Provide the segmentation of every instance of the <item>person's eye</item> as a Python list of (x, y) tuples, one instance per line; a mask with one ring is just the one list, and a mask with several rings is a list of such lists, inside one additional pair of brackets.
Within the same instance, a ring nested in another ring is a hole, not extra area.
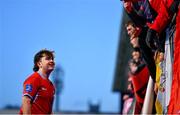
[(53, 60), (53, 58), (51, 57), (46, 57), (46, 60)]
[(44, 59), (48, 60), (51, 58), (47, 57)]

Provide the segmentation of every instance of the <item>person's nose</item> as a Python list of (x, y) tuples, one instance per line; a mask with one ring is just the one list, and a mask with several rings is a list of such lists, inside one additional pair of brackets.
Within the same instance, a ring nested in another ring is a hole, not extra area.
[(49, 60), (51, 64), (55, 65), (55, 63), (53, 59)]
[(127, 32), (129, 36), (131, 33), (131, 31), (130, 31)]
[(54, 60), (53, 59), (49, 59), (50, 62), (54, 62)]

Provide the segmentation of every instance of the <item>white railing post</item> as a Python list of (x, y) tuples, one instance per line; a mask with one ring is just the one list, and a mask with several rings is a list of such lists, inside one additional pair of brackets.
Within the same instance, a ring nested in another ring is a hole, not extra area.
[(144, 114), (152, 114), (153, 107), (154, 105), (153, 106), (154, 102), (153, 104), (154, 100), (154, 83), (151, 77), (149, 77), (148, 85), (147, 88), (145, 97), (143, 106), (142, 111), (141, 113)]

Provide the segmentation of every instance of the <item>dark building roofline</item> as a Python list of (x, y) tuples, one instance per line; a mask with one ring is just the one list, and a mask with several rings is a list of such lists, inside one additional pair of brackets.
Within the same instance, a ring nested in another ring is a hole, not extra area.
[(126, 93), (127, 91), (127, 86), (128, 70), (128, 62), (130, 58), (132, 47), (130, 46), (129, 39), (127, 35), (126, 29), (125, 28), (125, 24), (130, 20), (127, 14), (123, 10), (123, 15), (121, 25), (120, 32), (119, 43), (117, 55), (116, 61), (116, 65), (114, 77), (113, 88), (113, 92), (119, 92)]

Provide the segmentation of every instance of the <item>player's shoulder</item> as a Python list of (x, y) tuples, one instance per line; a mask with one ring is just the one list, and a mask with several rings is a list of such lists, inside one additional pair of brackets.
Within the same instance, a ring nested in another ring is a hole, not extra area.
[(33, 73), (29, 76), (27, 78), (24, 82), (25, 83), (29, 81), (35, 82), (39, 82), (41, 79), (40, 75), (36, 72)]

